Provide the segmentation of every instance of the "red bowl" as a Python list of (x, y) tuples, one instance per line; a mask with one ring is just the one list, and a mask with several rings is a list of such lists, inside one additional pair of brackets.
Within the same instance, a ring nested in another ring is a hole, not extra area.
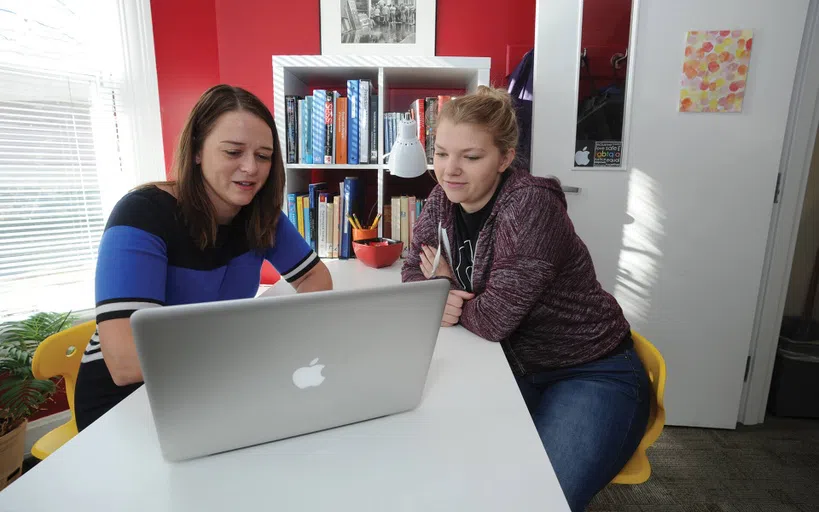
[(376, 268), (386, 267), (391, 265), (399, 259), (404, 245), (401, 241), (385, 238), (374, 238), (356, 241), (352, 243), (356, 258), (371, 267)]

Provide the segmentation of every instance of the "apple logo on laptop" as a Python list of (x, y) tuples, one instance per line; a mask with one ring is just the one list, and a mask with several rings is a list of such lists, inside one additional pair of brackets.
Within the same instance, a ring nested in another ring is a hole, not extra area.
[(317, 364), (320, 358), (316, 358), (311, 362), (309, 366), (299, 368), (293, 373), (292, 378), (293, 382), (298, 388), (302, 389), (319, 386), (326, 379), (321, 373), (325, 366), (321, 364)]

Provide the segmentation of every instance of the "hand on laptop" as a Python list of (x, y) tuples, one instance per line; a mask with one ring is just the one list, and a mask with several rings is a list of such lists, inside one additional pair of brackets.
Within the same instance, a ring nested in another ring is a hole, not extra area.
[(420, 267), (424, 276), (428, 279), (434, 276), (445, 277), (453, 279), (453, 276), (450, 267), (444, 256), (439, 256), (437, 268), (435, 268), (436, 250), (433, 250), (430, 246), (422, 245), (420, 255)]
[(448, 296), (441, 324), (442, 327), (450, 327), (456, 325), (460, 319), (464, 302), (473, 298), (474, 298), (474, 294), (461, 290), (450, 290)]

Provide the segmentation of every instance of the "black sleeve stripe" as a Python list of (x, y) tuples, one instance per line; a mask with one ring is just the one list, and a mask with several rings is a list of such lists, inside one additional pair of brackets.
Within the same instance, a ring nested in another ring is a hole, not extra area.
[(121, 298), (117, 298), (100, 301), (96, 303), (96, 308), (109, 304), (123, 302), (130, 302), (151, 303), (163, 306), (165, 305), (164, 302), (153, 299), (137, 297), (125, 297)]
[(129, 318), (137, 310), (132, 309), (130, 310), (118, 310), (96, 315), (96, 319), (97, 325), (105, 321), (114, 319)]
[(161, 305), (154, 302), (118, 302), (116, 303), (110, 303), (96, 308), (96, 322), (98, 324), (107, 320), (124, 318), (128, 318), (137, 310), (155, 307), (161, 307)]
[(96, 318), (98, 324), (106, 320), (121, 318), (129, 318), (134, 311), (141, 309), (156, 307), (160, 307), (163, 305), (157, 301), (148, 301), (139, 299), (130, 301), (119, 299), (115, 301), (106, 301), (96, 307)]
[(314, 251), (311, 251), (304, 259), (289, 272), (282, 274), (282, 276), (289, 284), (301, 278), (319, 263), (320, 259)]

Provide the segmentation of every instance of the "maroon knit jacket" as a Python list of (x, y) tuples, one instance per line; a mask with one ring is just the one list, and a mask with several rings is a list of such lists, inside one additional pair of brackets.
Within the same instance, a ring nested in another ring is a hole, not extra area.
[[(465, 302), (460, 322), (468, 330), (488, 340), (501, 343), (511, 368), (517, 376), (558, 368), (577, 365), (600, 358), (614, 349), (624, 340), (630, 328), (617, 301), (600, 287), (588, 249), (576, 233), (567, 212), (565, 196), (556, 180), (531, 176), (525, 171), (511, 170), (478, 237), (474, 251), (473, 272), (474, 298)], [(454, 233), (455, 205), (449, 201), (440, 186), (435, 186), (415, 224), (411, 247), (401, 269), (403, 282), (424, 280), (419, 253), (422, 244), (437, 248), (439, 225), (446, 230), (451, 248), (455, 247)], [(452, 288), (461, 288), (456, 280), (451, 280)], [(442, 248), (442, 259), (447, 256)]]

